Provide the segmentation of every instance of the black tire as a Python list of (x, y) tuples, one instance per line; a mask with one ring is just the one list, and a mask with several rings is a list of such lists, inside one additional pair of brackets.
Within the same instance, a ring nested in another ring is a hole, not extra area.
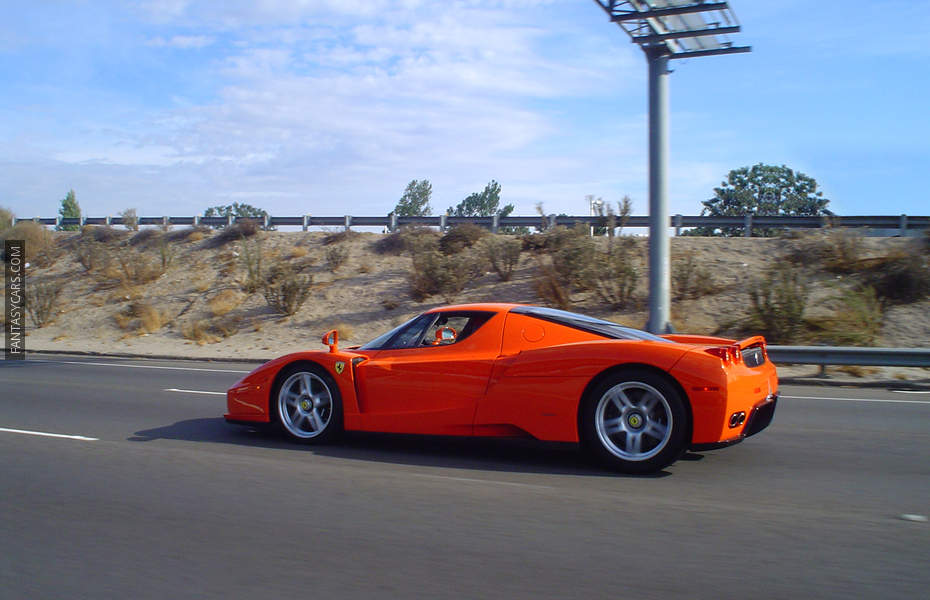
[(311, 444), (327, 443), (336, 440), (343, 432), (343, 413), (341, 397), (338, 386), (330, 374), (318, 365), (311, 363), (296, 363), (286, 367), (280, 372), (272, 389), (269, 400), (270, 411), (283, 434), (294, 441)]
[(679, 458), (687, 446), (690, 428), (685, 401), (675, 385), (666, 376), (644, 369), (629, 369), (616, 370), (594, 386), (582, 400), (579, 417), (579, 435), (583, 447), (593, 458), (611, 468), (626, 473), (648, 473), (661, 470)]

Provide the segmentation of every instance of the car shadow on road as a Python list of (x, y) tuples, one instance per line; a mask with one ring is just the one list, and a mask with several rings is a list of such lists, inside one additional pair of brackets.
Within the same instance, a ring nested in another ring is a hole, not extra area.
[(593, 465), (583, 454), (576, 444), (548, 442), (518, 438), (478, 438), (408, 435), (359, 432), (347, 432), (339, 442), (325, 445), (303, 445), (286, 440), (275, 430), (269, 427), (230, 426), (221, 418), (201, 418), (179, 421), (170, 425), (135, 432), (127, 441), (146, 442), (162, 439), (228, 444), (310, 454), (348, 460), (460, 469), (605, 477), (633, 477), (656, 478), (671, 475), (668, 471), (644, 475), (626, 475)]

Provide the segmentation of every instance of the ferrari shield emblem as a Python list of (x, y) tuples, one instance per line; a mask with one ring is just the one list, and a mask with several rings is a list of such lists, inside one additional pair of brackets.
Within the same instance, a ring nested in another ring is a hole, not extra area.
[(344, 370), (345, 366), (345, 362), (339, 361), (335, 363), (334, 368), (337, 373), (337, 374), (341, 374)]

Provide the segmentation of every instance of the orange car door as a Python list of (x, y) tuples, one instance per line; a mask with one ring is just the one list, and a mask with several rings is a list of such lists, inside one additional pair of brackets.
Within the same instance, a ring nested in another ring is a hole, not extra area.
[(484, 396), (494, 361), (499, 354), (501, 326), (487, 322), (474, 335), (453, 344), (382, 350), (358, 366), (357, 377), (359, 392), (360, 430), (445, 435), (471, 435), (476, 406)]

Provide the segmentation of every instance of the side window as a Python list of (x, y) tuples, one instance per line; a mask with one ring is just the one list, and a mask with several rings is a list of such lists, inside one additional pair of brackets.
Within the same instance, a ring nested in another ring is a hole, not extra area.
[[(450, 315), (441, 315), (429, 328), (427, 334), (422, 341), (422, 345), (446, 345), (454, 343), (461, 338), (461, 334), (465, 332), (469, 322), (475, 318), (472, 316), (461, 314), (452, 314)], [(451, 328), (451, 332), (447, 331)]]
[(418, 347), (426, 348), (457, 343), (463, 340), (469, 336), (492, 317), (494, 313), (486, 312), (474, 312), (454, 311), (456, 312), (432, 313), (422, 315), (392, 336), (389, 341), (380, 348), (387, 350)]

